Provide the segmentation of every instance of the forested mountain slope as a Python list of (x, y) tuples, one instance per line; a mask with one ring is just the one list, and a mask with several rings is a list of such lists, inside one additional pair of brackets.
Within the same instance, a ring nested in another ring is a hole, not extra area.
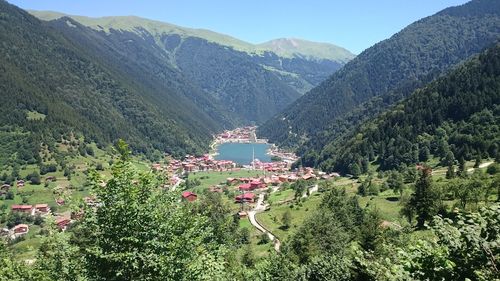
[[(205, 30), (185, 28), (165, 23), (134, 17), (115, 17), (93, 18), (77, 16), (69, 16), (74, 20), (93, 29), (106, 40), (113, 40), (114, 48), (122, 48), (125, 53), (131, 51), (119, 45), (135, 44), (143, 40), (144, 51), (153, 51), (161, 54), (163, 63), (167, 62), (173, 67), (181, 71), (190, 82), (205, 91), (208, 97), (221, 103), (226, 110), (233, 113), (246, 122), (263, 122), (282, 110), (301, 95), (324, 80), (354, 56), (346, 50), (331, 44), (317, 43), (294, 39), (287, 40), (283, 42), (294, 42), (295, 48), (275, 53), (267, 44), (253, 45), (228, 36)], [(31, 11), (34, 15), (46, 20), (53, 20), (66, 16), (60, 13)], [(136, 56), (131, 52), (129, 56)]]
[(367, 172), (367, 163), (375, 160), (382, 170), (396, 169), (422, 161), (427, 161), (431, 155), (440, 158), (442, 165), (454, 165), (456, 160), (469, 160), (477, 158), (494, 158), (498, 156), (500, 144), (500, 44), (499, 44), (459, 67), (444, 77), (440, 78), (421, 89), (417, 90), (409, 97), (372, 121), (367, 122), (344, 138), (331, 143), (322, 150), (316, 163), (328, 170), (337, 170), (348, 173)]
[[(316, 141), (314, 134), (326, 129), (327, 137), (311, 146), (318, 148), (355, 126), (362, 120), (369, 118), (379, 113), (380, 109), (394, 103), (410, 93), (416, 88), (430, 81), (454, 65), (490, 46), (500, 35), (500, 2), (492, 0), (474, 0), (463, 5), (446, 9), (434, 15), (415, 22), (391, 37), (367, 49), (324, 82), (299, 99), (281, 113), (274, 117), (258, 129), (260, 135), (280, 144), (292, 146), (309, 139)], [(372, 100), (372, 104), (362, 104)]]
[(185, 87), (185, 81), (172, 71), (162, 80), (163, 84), (148, 80), (143, 82), (140, 76), (136, 77), (136, 72), (127, 72), (115, 67), (127, 65), (111, 60), (107, 61), (99, 60), (92, 56), (92, 50), (81, 52), (87, 46), (80, 46), (68, 40), (60, 33), (26, 12), (0, 0), (0, 102), (2, 106), (0, 110), (2, 146), (0, 150), (2, 165), (7, 161), (37, 162), (39, 143), (51, 144), (62, 137), (67, 139), (84, 136), (88, 142), (94, 141), (101, 145), (109, 144), (120, 138), (126, 139), (136, 151), (149, 153), (154, 149), (180, 155), (187, 153), (200, 153), (206, 149), (213, 133), (223, 129), (225, 117), (206, 114), (211, 108), (201, 108), (202, 102), (193, 103), (188, 95), (193, 94), (192, 89)]

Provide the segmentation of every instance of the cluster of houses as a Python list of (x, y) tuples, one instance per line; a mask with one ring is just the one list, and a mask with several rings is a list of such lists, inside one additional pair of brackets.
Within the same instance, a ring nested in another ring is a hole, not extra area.
[[(16, 213), (21, 213), (26, 214), (31, 216), (35, 216), (39, 215), (44, 217), (51, 214), (51, 210), (49, 204), (37, 204), (33, 205), (11, 205), (11, 212)], [(2, 229), (0, 233), (12, 239), (15, 239), (21, 236), (26, 235), (29, 231), (29, 225), (25, 224), (19, 224), (10, 229)], [(62, 216), (57, 216), (55, 222), (56, 226), (61, 230), (64, 231), (71, 222), (70, 218)]]
[(246, 126), (248, 127), (237, 128), (233, 130), (226, 131), (216, 136), (216, 143), (222, 143), (233, 142), (246, 143), (256, 141), (255, 133), (256, 127), (254, 126)]
[(196, 156), (187, 155), (184, 160), (171, 160), (168, 165), (162, 165), (158, 163), (153, 164), (152, 167), (153, 170), (158, 171), (168, 172), (170, 174), (180, 174), (184, 172), (212, 171), (225, 171), (233, 169), (237, 166), (235, 162), (227, 160), (215, 160), (211, 158), (207, 153), (201, 157), (194, 157)]
[[(13, 187), (9, 184), (5, 183), (4, 184), (0, 186), (0, 195), (4, 195)], [(21, 180), (16, 181), (16, 185), (18, 188), (26, 186), (25, 185), (25, 181), (21, 179)]]

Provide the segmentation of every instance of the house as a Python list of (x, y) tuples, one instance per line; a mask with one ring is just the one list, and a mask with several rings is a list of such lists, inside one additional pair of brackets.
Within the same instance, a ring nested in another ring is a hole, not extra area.
[(8, 184), (3, 184), (0, 188), (0, 190), (5, 191), (10, 191), (8, 190), (12, 187)]
[(42, 214), (42, 215), (47, 214), (50, 212), (50, 206), (49, 208), (48, 204), (36, 204), (34, 208), (36, 214), (37, 213)]
[(197, 200), (197, 195), (194, 193), (189, 191), (185, 191), (183, 192), (182, 193), (182, 197), (186, 200), (190, 202)]
[(238, 203), (253, 203), (255, 200), (255, 194), (251, 193), (244, 193), (246, 194), (242, 194), (235, 197), (235, 201)]
[(240, 219), (242, 218), (246, 218), (247, 216), (247, 212), (245, 211), (241, 211), (237, 213), (239, 214), (238, 215)]
[(58, 217), (55, 222), (57, 226), (60, 230), (66, 230), (68, 225), (71, 223), (71, 219), (70, 218), (62, 217)]
[(17, 182), (17, 186), (20, 187), (24, 187), (25, 185), (25, 181), (23, 180), (18, 180)]
[(32, 214), (33, 206), (31, 205), (12, 205), (11, 208), (12, 212), (21, 212), (25, 213)]
[(227, 185), (232, 185), (237, 183), (238, 181), (238, 179), (232, 178), (228, 178), (226, 179)]
[(288, 176), (284, 175), (280, 175), (278, 179), (279, 179), (280, 182), (288, 182)]
[(65, 200), (62, 198), (60, 198), (56, 200), (56, 203), (60, 206), (65, 204)]
[(56, 177), (54, 176), (47, 176), (45, 180), (47, 182), (52, 182), (56, 181)]
[(262, 181), (256, 180), (254, 180), (250, 182), (251, 187), (252, 191), (254, 189), (261, 188), (265, 188), (266, 186), (266, 184), (261, 182)]
[(250, 183), (247, 183), (239, 185), (239, 190), (242, 191), (246, 191), (253, 190), (252, 185)]
[(314, 175), (310, 174), (305, 174), (307, 175), (302, 176), (302, 179), (307, 180), (315, 179), (316, 177)]
[(15, 226), (11, 229), (14, 238), (27, 234), (29, 231), (29, 226), (26, 224), (19, 224)]

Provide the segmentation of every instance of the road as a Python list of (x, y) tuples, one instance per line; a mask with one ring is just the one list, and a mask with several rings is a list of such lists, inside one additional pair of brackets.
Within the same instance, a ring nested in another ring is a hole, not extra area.
[(264, 195), (265, 194), (261, 193), (258, 198), (257, 203), (254, 209), (252, 210), (247, 212), (248, 216), (249, 219), (252, 225), (260, 231), (267, 234), (269, 238), (273, 243), (274, 245), (274, 249), (278, 252), (279, 252), (281, 243), (273, 234), (256, 220), (256, 214), (261, 212), (265, 210), (266, 207), (263, 202), (264, 200)]
[[(492, 160), (491, 162), (486, 162), (479, 165), (479, 168), (485, 168), (492, 164), (493, 164)], [(474, 168), (470, 168), (466, 171), (468, 172), (472, 172), (476, 169)]]

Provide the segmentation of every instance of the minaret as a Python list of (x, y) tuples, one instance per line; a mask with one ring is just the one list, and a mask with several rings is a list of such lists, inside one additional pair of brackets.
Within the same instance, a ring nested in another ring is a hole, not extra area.
[(252, 158), (252, 165), (254, 171), (255, 169), (255, 152), (253, 144), (252, 146), (253, 153)]

